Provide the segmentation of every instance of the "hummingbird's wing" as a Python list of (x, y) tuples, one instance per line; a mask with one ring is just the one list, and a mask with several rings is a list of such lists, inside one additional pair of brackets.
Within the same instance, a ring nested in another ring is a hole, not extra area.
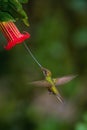
[(41, 87), (48, 87), (52, 85), (48, 82), (44, 80), (39, 80), (41, 81), (35, 81), (28, 83), (31, 85)]
[[(66, 76), (58, 78), (54, 78), (53, 80), (56, 86), (64, 84), (70, 81), (76, 77), (77, 76), (72, 75), (70, 76)], [(50, 83), (45, 80), (41, 80), (39, 81), (35, 81), (28, 83), (31, 85), (41, 87), (50, 87), (52, 85)]]
[(71, 76), (66, 76), (58, 78), (54, 78), (53, 80), (56, 86), (61, 85), (67, 83), (76, 77), (78, 76), (76, 75), (69, 75)]

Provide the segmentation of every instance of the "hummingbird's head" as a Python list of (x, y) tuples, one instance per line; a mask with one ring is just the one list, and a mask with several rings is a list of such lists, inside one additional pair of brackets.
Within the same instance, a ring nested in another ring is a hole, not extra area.
[(45, 77), (50, 76), (52, 75), (51, 71), (47, 70), (49, 69), (43, 68), (42, 69), (43, 73)]

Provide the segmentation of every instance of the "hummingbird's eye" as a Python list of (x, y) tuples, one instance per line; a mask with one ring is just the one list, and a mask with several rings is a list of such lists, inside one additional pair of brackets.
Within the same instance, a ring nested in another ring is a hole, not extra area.
[(47, 75), (47, 71), (45, 70), (43, 71), (44, 75)]
[(44, 73), (47, 74), (47, 71), (45, 69)]

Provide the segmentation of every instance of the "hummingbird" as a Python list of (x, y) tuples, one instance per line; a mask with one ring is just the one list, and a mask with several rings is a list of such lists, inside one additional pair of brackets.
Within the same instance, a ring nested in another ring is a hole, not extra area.
[(68, 82), (76, 77), (75, 75), (66, 76), (59, 78), (52, 78), (52, 74), (51, 71), (43, 67), (41, 69), (44, 75), (45, 79), (46, 80), (34, 81), (29, 84), (36, 86), (42, 86), (48, 89), (48, 90), (51, 94), (55, 95), (58, 101), (62, 103), (64, 102), (63, 98), (62, 97), (59, 92), (59, 91), (56, 87), (56, 86), (64, 84)]
[(52, 78), (52, 74), (51, 71), (46, 68), (45, 68), (40, 64), (31, 51), (25, 42), (24, 41), (24, 46), (29, 54), (30, 54), (34, 61), (35, 61), (42, 71), (45, 78), (45, 80), (35, 81), (34, 81), (28, 84), (30, 84), (34, 86), (42, 86), (48, 89), (48, 90), (51, 94), (55, 95), (58, 101), (62, 103), (63, 103), (63, 99), (59, 92), (59, 90), (55, 87), (63, 84), (64, 84), (70, 81), (76, 77), (78, 75), (71, 75), (58, 78)]

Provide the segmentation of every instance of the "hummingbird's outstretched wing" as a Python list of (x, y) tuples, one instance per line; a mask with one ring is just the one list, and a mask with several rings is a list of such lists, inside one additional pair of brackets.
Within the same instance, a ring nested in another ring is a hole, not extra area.
[(56, 86), (61, 85), (67, 83), (76, 77), (78, 76), (76, 75), (69, 75), (71, 76), (66, 76), (58, 78), (55, 78), (53, 79)]
[(39, 81), (35, 81), (28, 83), (31, 85), (41, 87), (47, 87), (51, 86), (51, 84), (45, 80), (41, 80)]
[[(54, 78), (53, 80), (56, 86), (64, 84), (70, 81), (76, 77), (77, 76), (71, 75), (70, 76), (66, 76), (58, 78)], [(28, 84), (35, 86), (39, 86), (42, 87), (40, 86), (45, 87), (50, 87), (52, 85), (50, 83), (45, 80), (41, 80), (39, 81), (35, 81)]]

